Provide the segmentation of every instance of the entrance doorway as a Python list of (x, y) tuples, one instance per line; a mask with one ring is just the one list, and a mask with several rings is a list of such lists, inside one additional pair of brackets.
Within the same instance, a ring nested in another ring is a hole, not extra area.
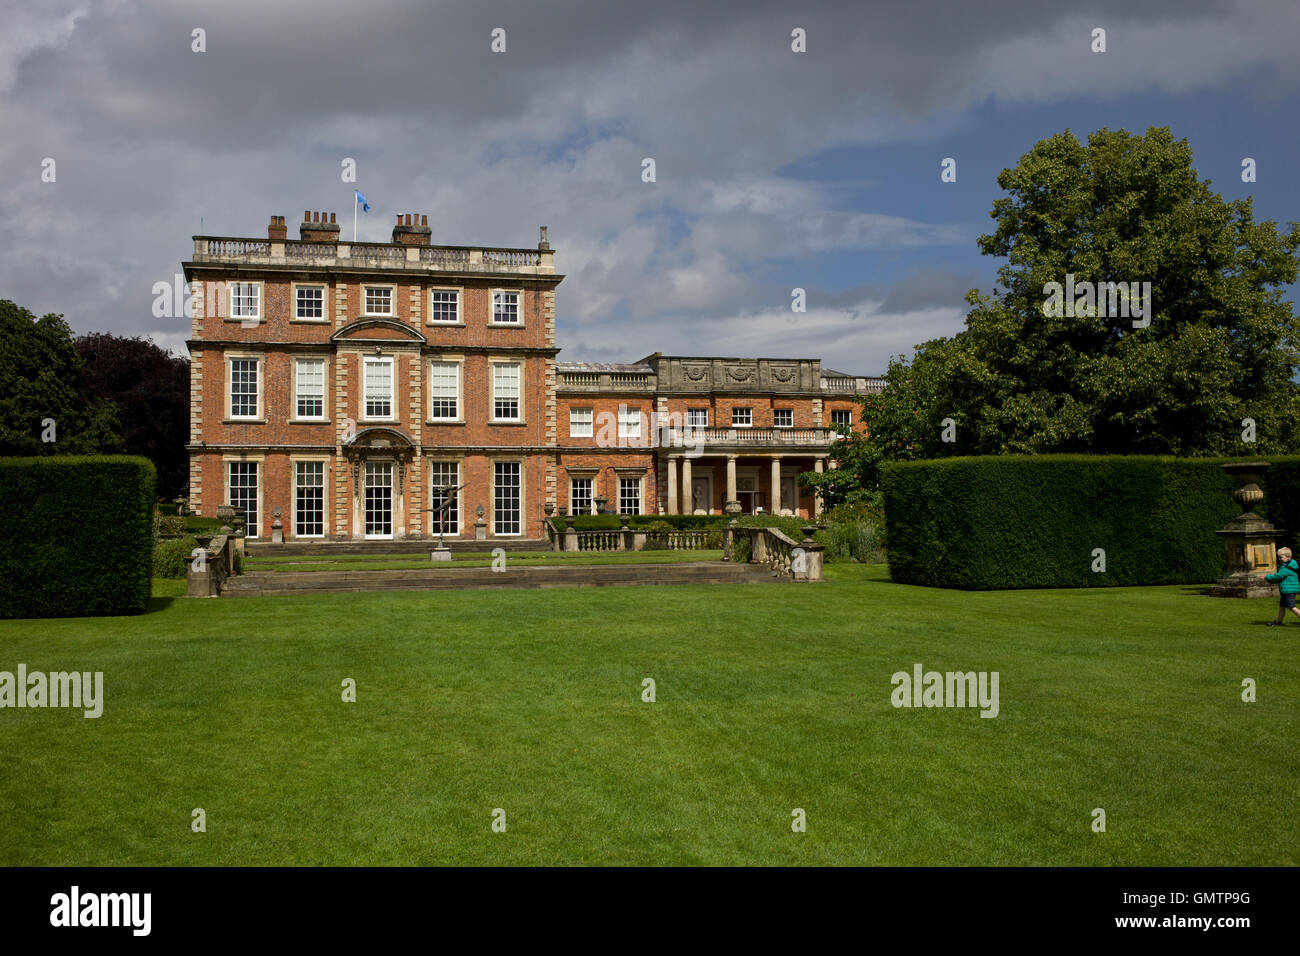
[(393, 475), (393, 466), (391, 462), (369, 462), (365, 462), (365, 536), (369, 539), (391, 539), (393, 535), (392, 513), (393, 499), (392, 481)]

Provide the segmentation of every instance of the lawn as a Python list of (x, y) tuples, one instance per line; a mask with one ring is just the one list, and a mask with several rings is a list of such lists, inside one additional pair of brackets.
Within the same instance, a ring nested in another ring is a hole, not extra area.
[[(1274, 603), (1212, 599), (1187, 587), (963, 593), (894, 585), (879, 566), (831, 565), (826, 584), (388, 593), (212, 600), (159, 596), (144, 617), (0, 623), (1, 670), (103, 670), (106, 702), (98, 720), (67, 710), (0, 710), (0, 864), (846, 864), (1293, 865), (1300, 862), (1295, 813), (1300, 707), (1300, 625), (1266, 629)], [(890, 676), (919, 662), (935, 670), (999, 671), (1000, 715), (984, 720), (975, 709), (894, 709)], [(807, 833), (790, 832), (793, 808), (807, 811)], [(339, 699), (343, 678), (356, 679), (357, 703)], [(207, 811), (207, 833), (189, 829), (195, 806)], [(1240, 699), (1246, 676), (1258, 683), (1258, 702)], [(506, 833), (491, 831), (493, 808), (506, 810)], [(657, 702), (640, 700), (645, 677), (656, 680)], [(1092, 810), (1106, 810), (1106, 833), (1092, 832)], [(180, 594), (179, 581), (160, 583), (159, 594)]]

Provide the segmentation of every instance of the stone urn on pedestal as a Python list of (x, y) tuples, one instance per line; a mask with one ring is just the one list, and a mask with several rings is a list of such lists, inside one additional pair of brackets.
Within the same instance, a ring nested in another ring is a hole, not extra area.
[(1211, 589), (1211, 596), (1244, 598), (1273, 596), (1277, 589), (1260, 578), (1276, 569), (1276, 540), (1280, 530), (1254, 512), (1254, 508), (1264, 499), (1264, 493), (1257, 483), (1269, 466), (1268, 462), (1226, 463), (1222, 468), (1237, 479), (1237, 486), (1232, 496), (1242, 508), (1242, 513), (1228, 522), (1224, 528), (1215, 532), (1224, 542), (1227, 566), (1224, 575)]

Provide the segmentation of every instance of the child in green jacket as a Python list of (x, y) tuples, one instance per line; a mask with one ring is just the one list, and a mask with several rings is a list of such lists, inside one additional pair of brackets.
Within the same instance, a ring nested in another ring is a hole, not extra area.
[(1289, 609), (1300, 618), (1300, 610), (1296, 607), (1297, 595), (1300, 591), (1300, 566), (1292, 558), (1292, 551), (1288, 548), (1282, 548), (1278, 550), (1279, 564), (1277, 572), (1264, 576), (1264, 580), (1278, 585), (1280, 596), (1280, 602), (1277, 619), (1273, 622), (1269, 622), (1268, 626), (1282, 626), (1286, 610)]

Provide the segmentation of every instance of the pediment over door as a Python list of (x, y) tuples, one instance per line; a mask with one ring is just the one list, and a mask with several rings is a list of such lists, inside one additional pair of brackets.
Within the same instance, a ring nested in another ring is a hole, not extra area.
[(343, 452), (352, 474), (354, 495), (359, 494), (364, 463), (369, 459), (393, 460), (396, 464), (399, 495), (403, 491), (407, 467), (414, 456), (415, 446), (410, 437), (398, 429), (386, 427), (372, 427), (358, 431), (352, 440), (343, 445)]
[(427, 344), (427, 339), (420, 331), (394, 319), (368, 318), (354, 321), (340, 328), (331, 335), (331, 341), (341, 344), (346, 343), (370, 345), (395, 344)]

